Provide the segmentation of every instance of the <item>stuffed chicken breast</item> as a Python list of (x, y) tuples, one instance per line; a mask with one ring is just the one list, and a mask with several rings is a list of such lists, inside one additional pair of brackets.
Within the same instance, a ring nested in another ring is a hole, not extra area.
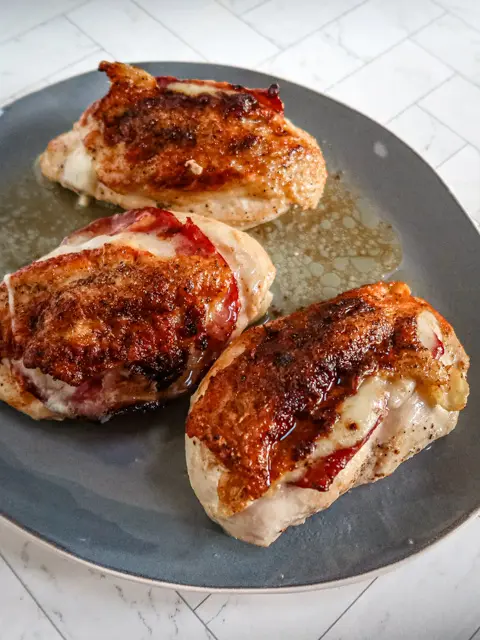
[(192, 215), (179, 214), (155, 208), (143, 208), (96, 221), (65, 239), (58, 249), (14, 273), (6, 275), (0, 288), (0, 399), (34, 418), (84, 417), (103, 420), (125, 407), (154, 405), (188, 391), (219, 355), (230, 340), (266, 311), (271, 299), (269, 289), (274, 277), (274, 269), (265, 251), (250, 237), (219, 222)]
[(267, 547), (289, 526), (301, 524), (309, 516), (330, 506), (341, 494), (356, 486), (390, 475), (398, 465), (453, 429), (468, 397), (467, 371), (470, 361), (449, 323), (424, 300), (413, 297), (404, 283), (380, 283), (353, 290), (270, 323), (250, 329), (231, 343), (209, 372), (193, 398), (186, 429), (186, 453), (190, 483), (208, 515), (234, 537)]
[(121, 63), (101, 62), (99, 69), (109, 75), (111, 86), (107, 95), (88, 107), (72, 130), (52, 140), (40, 158), (40, 169), (46, 177), (74, 191), (117, 204), (125, 208), (160, 205), (217, 219), (239, 228), (249, 228), (276, 217), (293, 205), (306, 209), (316, 206), (322, 194), (326, 178), (326, 166), (320, 149), (314, 138), (288, 121), (275, 84), (266, 90), (246, 88), (224, 82), (155, 77), (140, 69)]

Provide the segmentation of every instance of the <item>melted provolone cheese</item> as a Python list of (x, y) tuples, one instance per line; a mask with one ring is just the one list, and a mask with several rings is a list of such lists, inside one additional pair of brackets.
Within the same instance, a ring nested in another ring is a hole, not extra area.
[(163, 259), (168, 259), (176, 255), (175, 244), (171, 239), (167, 240), (161, 239), (152, 234), (133, 232), (122, 232), (114, 235), (99, 235), (79, 243), (66, 243), (61, 245), (51, 252), (42, 257), (36, 261), (39, 262), (65, 254), (76, 253), (83, 251), (97, 249), (107, 244), (116, 244), (130, 247), (136, 250), (143, 250)]
[(87, 152), (79, 136), (75, 145), (71, 147), (70, 153), (66, 155), (62, 176), (62, 184), (72, 187), (76, 191), (88, 194), (94, 192), (97, 182), (96, 174), (91, 156)]
[(29, 381), (38, 391), (41, 397), (43, 403), (51, 412), (64, 416), (69, 416), (74, 415), (70, 402), (77, 388), (57, 379), (53, 378), (50, 374), (46, 374), (37, 368), (34, 369), (25, 367), (22, 360), (13, 360), (12, 365), (13, 369), (25, 379)]
[(173, 82), (167, 85), (168, 90), (194, 97), (203, 94), (212, 94), (214, 95), (219, 93), (228, 94), (232, 94), (236, 92), (234, 91), (226, 89), (222, 89), (206, 84), (187, 83), (179, 82)]

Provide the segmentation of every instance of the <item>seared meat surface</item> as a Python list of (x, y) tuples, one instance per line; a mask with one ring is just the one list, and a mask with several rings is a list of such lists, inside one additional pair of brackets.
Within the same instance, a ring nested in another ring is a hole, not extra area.
[(406, 285), (380, 283), (344, 293), (333, 300), (317, 304), (263, 326), (250, 329), (231, 344), (210, 371), (194, 397), (187, 423), (187, 462), (192, 486), (208, 514), (234, 536), (267, 547), (289, 525), (302, 523), (306, 517), (329, 506), (340, 495), (352, 487), (391, 474), (399, 464), (454, 428), (469, 393), (466, 377), (469, 361), (450, 324), (425, 301), (412, 296)]
[(284, 110), (275, 85), (266, 90), (246, 88), (221, 82), (154, 77), (142, 70), (120, 63), (101, 62), (100, 69), (108, 74), (112, 84), (107, 95), (90, 106), (70, 131), (52, 140), (40, 160), (41, 170), (46, 177), (78, 192), (115, 203), (125, 208), (158, 204), (218, 219), (240, 228), (248, 228), (277, 217), (293, 204), (305, 209), (317, 206), (327, 178), (325, 164), (317, 143), (310, 135), (290, 123), (284, 116)]
[(45, 406), (54, 417), (79, 416), (102, 419), (125, 407), (159, 402), (187, 391), (220, 354), (230, 339), (266, 309), (270, 300), (269, 288), (274, 272), (266, 254), (253, 239), (220, 223), (153, 208), (146, 208), (99, 220), (68, 237), (57, 250), (15, 273), (6, 276), (0, 288), (0, 344), (2, 363), (0, 397), (18, 408), (25, 405), (25, 393), (32, 398), (32, 417), (44, 417)]

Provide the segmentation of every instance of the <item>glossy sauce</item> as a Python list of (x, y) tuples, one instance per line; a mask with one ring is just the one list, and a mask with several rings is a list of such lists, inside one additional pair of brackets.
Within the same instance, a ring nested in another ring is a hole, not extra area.
[(402, 252), (399, 238), (392, 226), (381, 219), (370, 203), (355, 197), (340, 173), (328, 178), (324, 194), (318, 208), (307, 212), (292, 211), (272, 222), (260, 226), (249, 231), (267, 250), (277, 269), (276, 280), (272, 289), (274, 293), (272, 315), (281, 315), (293, 312), (300, 307), (331, 298), (347, 290), (384, 279), (398, 268), (402, 260)]

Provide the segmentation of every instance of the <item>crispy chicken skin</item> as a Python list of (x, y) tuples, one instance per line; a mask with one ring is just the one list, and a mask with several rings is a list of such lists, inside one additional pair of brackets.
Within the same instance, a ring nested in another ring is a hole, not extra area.
[(269, 288), (274, 276), (274, 270), (266, 253), (252, 238), (219, 222), (153, 208), (145, 208), (98, 220), (65, 239), (58, 249), (5, 278), (0, 288), (0, 398), (34, 418), (84, 417), (101, 420), (126, 407), (156, 404), (187, 391), (221, 353), (230, 339), (238, 334), (253, 320), (264, 313), (271, 299)]
[(348, 489), (391, 474), (399, 464), (454, 428), (468, 395), (466, 374), (470, 361), (449, 323), (424, 300), (413, 297), (405, 283), (380, 283), (353, 290), (262, 326), (252, 328), (231, 343), (206, 376), (192, 400), (186, 431), (186, 456), (191, 484), (208, 515), (234, 537), (267, 547), (290, 525), (300, 524), (310, 515), (326, 508)]
[(326, 178), (326, 169), (322, 154), (314, 138), (288, 121), (275, 84), (266, 90), (246, 88), (224, 82), (155, 77), (140, 69), (121, 63), (102, 62), (98, 68), (110, 77), (111, 86), (107, 95), (91, 105), (70, 131), (52, 140), (40, 159), (40, 167), (46, 177), (80, 193), (115, 203), (125, 208), (160, 205), (217, 219), (244, 230), (275, 218), (294, 204), (306, 209), (316, 206), (322, 194)]

